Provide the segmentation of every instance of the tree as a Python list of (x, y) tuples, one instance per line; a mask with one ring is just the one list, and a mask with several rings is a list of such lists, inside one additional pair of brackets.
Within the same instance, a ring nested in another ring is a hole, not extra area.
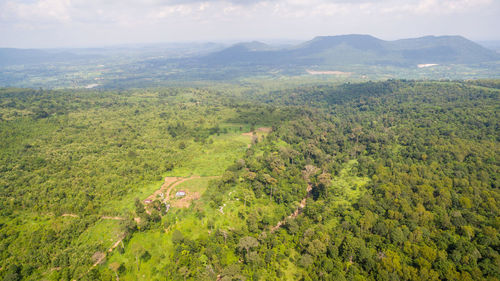
[(116, 279), (117, 280), (119, 280), (119, 277), (118, 272), (119, 272), (122, 265), (123, 264), (121, 264), (117, 262), (112, 262), (114, 263), (110, 263), (109, 268), (115, 273)]
[(176, 245), (177, 245), (183, 242), (185, 238), (181, 231), (175, 229), (172, 235), (172, 242)]
[(179, 268), (179, 270), (178, 270), (181, 275), (183, 276), (183, 277), (185, 281), (189, 273), (189, 269), (185, 266), (181, 266), (183, 267)]
[(245, 236), (239, 240), (238, 247), (241, 250), (245, 249), (247, 254), (248, 254), (250, 249), (257, 247), (259, 244), (258, 240), (256, 238), (249, 236)]
[(403, 232), (400, 227), (396, 227), (392, 229), (391, 234), (391, 239), (396, 245), (400, 245), (406, 240)]
[(314, 239), (314, 240), (310, 242), (307, 248), (307, 252), (313, 256), (317, 256), (326, 253), (326, 247), (324, 243), (317, 239)]
[(145, 213), (145, 209), (143, 204), (141, 200), (138, 198), (136, 198), (135, 201), (135, 211), (138, 216), (140, 216)]
[(250, 190), (245, 188), (241, 190), (240, 197), (243, 199), (244, 203), (244, 207), (246, 207), (248, 201), (252, 200), (255, 197), (253, 191)]
[(146, 252), (146, 251), (142, 245), (138, 243), (134, 243), (131, 250), (133, 254), (135, 257), (137, 269), (137, 271), (140, 271), (140, 262), (141, 258)]
[(3, 280), (10, 281), (16, 281), (21, 280), (20, 269), (17, 265), (12, 264), (8, 266)]

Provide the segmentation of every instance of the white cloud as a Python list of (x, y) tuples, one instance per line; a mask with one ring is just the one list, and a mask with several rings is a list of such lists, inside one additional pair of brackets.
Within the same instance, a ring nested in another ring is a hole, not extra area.
[(488, 6), (492, 4), (493, 0), (421, 0), (417, 1), (413, 1), (403, 2), (403, 4), (395, 5), (386, 5), (380, 8), (382, 12), (389, 13), (406, 13), (422, 15), (430, 14), (432, 15), (441, 14), (445, 15), (450, 14), (454, 14), (467, 12), (471, 12), (471, 10), (483, 9)]
[(33, 3), (27, 3), (8, 1), (2, 6), (2, 11), (0, 14), (1, 18), (14, 21), (43, 22), (51, 21), (66, 22), (71, 19), (69, 11), (70, 5), (70, 0), (40, 0)]
[(499, 25), (500, 1), (495, 0), (244, 0), (0, 0), (0, 31), (6, 34), (4, 42), (20, 42), (18, 38), (30, 38), (39, 29), (41, 38), (60, 37), (73, 38), (77, 32), (80, 37), (99, 44), (96, 34), (102, 33), (100, 40), (107, 40), (119, 42), (126, 40), (147, 41), (211, 39), (250, 37), (271, 37), (306, 38), (321, 34), (369, 33), (390, 38), (439, 33), (468, 34), (496, 37), (500, 36), (494, 27)]

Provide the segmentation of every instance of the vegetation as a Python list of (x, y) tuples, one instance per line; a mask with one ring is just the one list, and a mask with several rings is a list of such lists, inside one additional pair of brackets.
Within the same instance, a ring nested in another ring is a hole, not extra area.
[[(356, 84), (315, 85), (287, 88), (280, 85), (271, 90), (240, 88), (166, 88), (114, 91), (48, 91), (10, 88), (0, 90), (0, 258), (0, 277), (8, 280), (326, 280), (500, 280), (500, 253), (499, 89), (497, 80), (444, 82), (391, 80)], [(171, 200), (168, 208), (157, 198), (149, 204), (144, 200), (160, 188), (166, 176), (183, 179), (173, 190), (186, 190), (187, 198)], [(176, 205), (176, 200), (186, 200), (184, 205)], [(190, 198), (196, 192), (202, 197)]]

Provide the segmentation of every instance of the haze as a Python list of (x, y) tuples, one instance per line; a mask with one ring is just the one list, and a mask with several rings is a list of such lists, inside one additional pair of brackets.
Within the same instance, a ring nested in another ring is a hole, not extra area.
[(212, 1), (149, 0), (0, 0), (0, 33), (2, 37), (0, 47), (39, 48), (56, 47), (80, 47), (101, 46), (132, 43), (172, 42), (187, 41), (224, 41), (284, 39), (306, 40), (319, 35), (348, 34), (352, 33), (369, 34), (388, 40), (429, 35), (458, 34), (473, 40), (500, 40), (498, 29), (500, 25), (500, 1), (488, 0), (357, 0), (353, 1), (341, 0), (271, 0), (267, 1), (251, 0)]

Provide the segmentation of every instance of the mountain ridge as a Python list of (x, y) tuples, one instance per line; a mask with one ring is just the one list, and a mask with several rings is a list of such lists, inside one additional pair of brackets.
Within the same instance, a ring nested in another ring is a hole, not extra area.
[[(210, 63), (222, 65), (229, 64), (253, 63), (258, 65), (275, 64), (311, 64), (330, 65), (363, 64), (375, 65), (379, 64), (402, 65), (407, 66), (430, 63), (441, 64), (474, 64), (500, 60), (500, 55), (464, 37), (455, 35), (437, 36), (427, 36), (389, 41), (383, 40), (370, 35), (356, 34), (325, 36), (318, 36), (310, 40), (289, 48), (267, 50), (263, 49), (250, 50), (246, 48), (237, 48), (241, 44), (236, 44), (220, 51), (209, 54), (198, 59), (200, 63)], [(231, 56), (225, 56), (228, 52)]]

